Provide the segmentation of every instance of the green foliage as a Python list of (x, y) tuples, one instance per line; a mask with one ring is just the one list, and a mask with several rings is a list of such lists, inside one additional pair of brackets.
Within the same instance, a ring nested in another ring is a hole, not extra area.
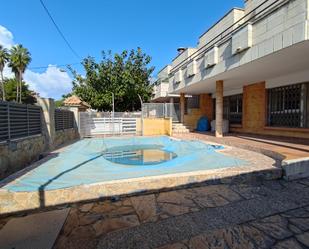
[[(6, 94), (6, 100), (9, 101), (15, 101), (16, 99), (16, 88), (19, 83), (16, 79), (8, 79), (4, 81), (4, 86)], [(22, 82), (22, 91), (21, 102), (27, 104), (32, 104), (36, 103), (36, 100), (34, 96), (33, 97), (33, 92), (29, 90), (28, 85), (24, 82)]]
[(1, 45), (0, 46), (0, 71), (2, 72), (6, 63), (9, 61), (9, 55), (10, 57), (8, 50)]
[(0, 98), (4, 100), (5, 100), (4, 81), (3, 83), (4, 79), (3, 72), (5, 64), (9, 61), (9, 53), (7, 49), (0, 45), (0, 68), (1, 84), (1, 94)]
[(20, 44), (13, 46), (10, 51), (10, 58), (9, 65), (14, 73), (19, 75), (20, 76), (24, 73), (27, 67), (31, 61), (31, 55), (27, 48), (24, 47)]
[(30, 62), (31, 62), (31, 55), (27, 48), (24, 47), (20, 44), (14, 46), (10, 49), (10, 53), (9, 66), (15, 74), (15, 78), (18, 80), (19, 84), (16, 85), (16, 93), (17, 91), (16, 101), (21, 102), (22, 102), (22, 89), (23, 91), (22, 84), (22, 76)]
[(142, 52), (140, 48), (136, 49), (138, 50), (124, 51), (120, 54), (116, 54), (112, 55), (111, 51), (106, 52), (102, 51), (102, 60), (97, 63), (93, 57), (86, 57), (82, 63), (86, 73), (85, 77), (83, 77), (71, 68), (69, 68), (74, 76), (73, 85), (73, 93), (91, 105), (92, 108), (101, 111), (112, 111), (112, 92), (115, 96), (115, 111), (131, 111), (140, 109), (140, 101), (138, 96), (139, 94), (144, 102), (149, 101), (152, 93), (152, 87), (150, 83), (150, 76), (154, 69), (155, 68), (149, 66), (151, 59), (151, 57)]

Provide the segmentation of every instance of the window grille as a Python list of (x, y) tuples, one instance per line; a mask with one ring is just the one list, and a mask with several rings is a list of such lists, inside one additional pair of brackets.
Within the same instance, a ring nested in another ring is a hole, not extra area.
[(301, 128), (308, 128), (308, 83), (300, 83), (302, 84), (297, 84), (279, 87), (268, 89), (268, 118), (267, 122), (268, 126), (282, 127)]
[(235, 95), (224, 97), (223, 110), (223, 118), (229, 120), (230, 125), (231, 124), (242, 124), (242, 94), (238, 94), (236, 95)]

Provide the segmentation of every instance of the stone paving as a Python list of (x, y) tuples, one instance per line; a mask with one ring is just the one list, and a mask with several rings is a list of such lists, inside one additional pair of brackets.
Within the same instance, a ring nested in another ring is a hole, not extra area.
[(274, 136), (251, 135), (247, 134), (235, 133), (230, 133), (225, 136), (221, 138), (217, 138), (211, 133), (208, 132), (204, 133), (193, 132), (186, 134), (176, 134), (172, 136), (183, 139), (197, 139), (206, 141), (210, 141), (218, 143), (259, 152), (275, 157), (279, 157), (279, 159), (281, 155), (281, 160), (289, 160), (294, 159), (305, 158), (309, 156), (309, 139), (301, 138), (290, 138)]
[(152, 248), (163, 249), (175, 249), (232, 248), (309, 248), (309, 178), (288, 182), (281, 180), (264, 181), (250, 184), (225, 184), (205, 186), (125, 198), (117, 200), (78, 204), (71, 208), (65, 224), (55, 244), (54, 249), (71, 248), (103, 248), (114, 249), (128, 248), (148, 249)]

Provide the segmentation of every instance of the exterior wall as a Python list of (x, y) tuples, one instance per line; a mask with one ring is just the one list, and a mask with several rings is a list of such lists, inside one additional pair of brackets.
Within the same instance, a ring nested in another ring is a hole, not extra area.
[[(181, 91), (187, 85), (206, 80), (219, 74), (243, 65), (250, 62), (265, 56), (292, 45), (308, 39), (309, 35), (308, 12), (308, 0), (294, 0), (266, 14), (262, 17), (258, 18), (252, 22), (252, 42), (251, 40), (252, 46), (246, 50), (236, 54), (233, 54), (232, 47), (232, 39), (227, 39), (226, 41), (218, 42), (218, 63), (214, 66), (208, 69), (205, 69), (205, 58), (201, 54), (196, 60), (197, 73), (192, 77), (186, 77), (187, 72), (186, 68), (182, 68), (182, 80), (179, 84), (174, 84), (174, 76), (169, 77), (170, 91)], [(234, 32), (236, 37), (241, 30)]]
[(166, 97), (168, 95), (169, 87), (169, 83), (167, 82), (161, 82), (159, 85), (155, 86), (154, 92), (154, 96), (153, 100), (154, 99), (162, 97)]
[[(221, 19), (214, 25), (202, 35), (200, 36), (198, 44), (198, 48), (202, 47), (203, 46), (209, 42), (217, 36), (223, 31), (226, 30), (244, 16), (244, 9), (235, 8), (230, 11)], [(231, 30), (236, 29), (236, 24), (235, 26), (231, 28)]]
[[(142, 134), (145, 136), (162, 135), (166, 135), (171, 136), (172, 134), (172, 119), (170, 118), (144, 118), (143, 121), (143, 125), (141, 119), (137, 119), (137, 133)], [(142, 130), (142, 126), (143, 128), (143, 132), (141, 132)]]
[(183, 122), (185, 126), (192, 130), (196, 129), (197, 125), (197, 123), (200, 117), (203, 116), (201, 109), (193, 108), (195, 109), (190, 109), (188, 112), (188, 114), (184, 115), (184, 122)]
[(79, 138), (79, 134), (76, 128), (71, 128), (73, 129), (69, 129), (58, 131), (56, 131), (53, 147), (55, 148), (68, 142), (68, 141), (72, 141), (77, 139)]
[(169, 72), (170, 74), (171, 67), (172, 66), (168, 65), (165, 67), (160, 71), (159, 71), (158, 75), (158, 79), (163, 79), (163, 80), (168, 77)]
[(212, 96), (209, 94), (201, 94), (200, 97), (200, 105), (201, 113), (205, 116), (207, 116), (208, 120), (211, 121), (213, 116), (213, 103)]
[(231, 127), (231, 132), (237, 132), (258, 134), (265, 135), (271, 135), (291, 137), (309, 138), (309, 129), (297, 128), (266, 127), (266, 118), (267, 100), (266, 93), (265, 82), (249, 85), (244, 87), (243, 92), (243, 110), (242, 127)]
[(42, 108), (42, 125), (41, 123), (42, 134), (34, 136), (17, 139), (6, 142), (0, 143), (0, 180), (24, 168), (33, 162), (39, 160), (43, 155), (45, 153), (56, 148), (61, 145), (72, 140), (79, 138), (77, 127), (60, 131), (55, 131), (54, 114), (54, 101), (51, 99), (39, 99), (38, 103)]
[(244, 87), (243, 92), (243, 122), (242, 120), (243, 129), (248, 132), (257, 132), (263, 129), (265, 125), (266, 107), (265, 108), (266, 101), (266, 97), (265, 82), (261, 82), (263, 83), (258, 83), (250, 85)]
[(181, 62), (186, 59), (196, 51), (196, 48), (187, 48), (185, 51), (180, 54), (176, 56), (172, 62), (172, 68), (173, 68), (179, 64)]
[(189, 109), (188, 114), (184, 115), (184, 124), (190, 128), (191, 129), (196, 129), (198, 120), (203, 116), (205, 116), (207, 117), (209, 121), (211, 121), (213, 116), (213, 105), (212, 96), (209, 94), (205, 93), (200, 95), (200, 108), (197, 108)]
[(22, 169), (26, 166), (30, 164), (30, 163), (39, 159), (41, 154), (45, 151), (45, 147), (46, 141), (42, 135), (38, 135), (36, 136), (20, 139), (15, 140), (8, 143), (0, 143), (0, 180)]

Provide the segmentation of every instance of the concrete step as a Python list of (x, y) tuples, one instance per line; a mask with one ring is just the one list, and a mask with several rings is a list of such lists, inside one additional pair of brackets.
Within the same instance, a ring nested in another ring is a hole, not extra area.
[(190, 131), (190, 129), (186, 126), (181, 123), (173, 123), (172, 127), (173, 133), (189, 133)]

